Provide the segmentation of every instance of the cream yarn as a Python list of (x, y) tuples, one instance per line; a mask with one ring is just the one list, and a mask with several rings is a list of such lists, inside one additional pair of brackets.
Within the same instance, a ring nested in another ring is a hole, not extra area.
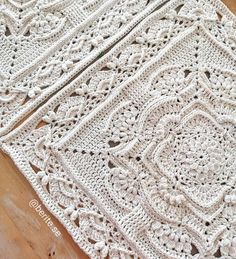
[[(2, 149), (7, 152), (30, 182), (46, 206), (64, 225), (81, 248), (92, 258), (191, 258), (236, 258), (236, 193), (235, 189), (236, 165), (235, 117), (236, 93), (236, 49), (235, 18), (219, 0), (173, 0), (165, 3), (151, 13), (149, 7), (141, 13), (147, 17), (141, 21), (122, 39), (110, 50), (54, 95), (21, 125), (1, 139)], [(99, 45), (101, 38), (94, 38), (94, 43)], [(127, 1), (136, 4), (140, 7), (141, 1)], [(93, 55), (89, 51), (88, 58)]]

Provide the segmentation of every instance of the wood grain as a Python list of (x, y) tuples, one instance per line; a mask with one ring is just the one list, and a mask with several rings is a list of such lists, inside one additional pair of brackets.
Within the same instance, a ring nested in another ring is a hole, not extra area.
[[(0, 259), (34, 259), (38, 258), (77, 259), (84, 259), (88, 258), (74, 242), (70, 236), (60, 223), (48, 212), (46, 208), (42, 205), (43, 210), (49, 215), (55, 225), (61, 233), (61, 237), (57, 238), (52, 232), (43, 220), (34, 209), (29, 207), (29, 202), (31, 199), (35, 199), (39, 200), (33, 189), (8, 156), (0, 152), (0, 236)], [(236, 0), (224, 0), (223, 2), (236, 14)]]
[(41, 204), (43, 210), (51, 219), (51, 220), (61, 233), (59, 238), (55, 236), (51, 230), (37, 212), (32, 208), (29, 205), (30, 200), (35, 199), (40, 201), (33, 189), (16, 167), (8, 156), (0, 152), (0, 227), (0, 259), (21, 259), (48, 258), (71, 259), (83, 259), (88, 258), (74, 242), (68, 233), (53, 215), (49, 213), (45, 207)]
[(224, 2), (231, 11), (236, 15), (236, 0), (222, 0), (222, 2)]

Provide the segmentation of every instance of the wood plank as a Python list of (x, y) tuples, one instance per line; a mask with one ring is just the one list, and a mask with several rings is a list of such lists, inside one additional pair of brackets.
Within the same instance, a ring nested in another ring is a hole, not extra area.
[(235, 14), (236, 14), (236, 0), (225, 0), (221, 1), (224, 2), (231, 11)]
[(61, 233), (61, 237), (56, 237), (44, 221), (33, 208), (29, 208), (29, 201), (34, 198), (40, 202), (38, 197), (30, 185), (24, 177), (18, 170), (9, 157), (1, 152), (0, 153), (0, 223), (1, 227), (0, 234), (0, 258), (7, 259), (29, 258), (31, 259), (38, 258), (83, 259), (88, 258), (74, 242), (65, 229), (53, 215), (41, 204), (43, 210), (51, 219), (53, 223)]

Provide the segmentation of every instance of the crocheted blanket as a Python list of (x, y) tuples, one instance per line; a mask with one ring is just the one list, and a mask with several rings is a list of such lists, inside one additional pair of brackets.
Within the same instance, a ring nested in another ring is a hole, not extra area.
[(1, 147), (12, 159), (31, 184), (47, 208), (58, 218), (81, 248), (92, 258), (151, 258), (155, 259), (180, 258), (208, 259), (219, 258), (236, 258), (236, 192), (235, 188), (236, 172), (236, 17), (218, 0), (172, 0), (168, 1), (128, 0), (108, 0), (52, 1), (48, 0), (24, 1), (9, 0), (4, 2), (0, 9), (2, 16), (0, 23), (0, 63), (1, 93), (0, 97)]

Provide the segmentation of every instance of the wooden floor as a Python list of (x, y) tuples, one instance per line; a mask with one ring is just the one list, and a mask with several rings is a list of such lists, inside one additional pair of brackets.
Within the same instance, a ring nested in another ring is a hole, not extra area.
[(234, 12), (235, 15), (236, 13), (236, 0), (222, 0), (222, 2), (224, 2), (232, 12)]
[[(35, 210), (29, 207), (29, 201), (32, 199), (36, 199), (39, 201), (36, 194), (24, 177), (20, 173), (9, 157), (0, 152), (0, 259), (33, 259), (37, 258), (78, 259), (83, 259), (88, 258), (73, 241), (67, 232), (57, 220), (42, 206), (43, 210), (49, 215), (55, 225), (61, 233), (60, 239), (55, 236)], [(236, 14), (236, 0), (224, 0), (224, 1), (232, 11)]]

